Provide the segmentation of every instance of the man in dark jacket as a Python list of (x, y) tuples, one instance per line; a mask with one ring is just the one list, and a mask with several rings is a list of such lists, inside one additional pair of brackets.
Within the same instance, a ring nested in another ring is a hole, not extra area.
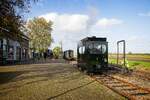
[(47, 55), (46, 51), (45, 53), (44, 51), (44, 58), (46, 62)]

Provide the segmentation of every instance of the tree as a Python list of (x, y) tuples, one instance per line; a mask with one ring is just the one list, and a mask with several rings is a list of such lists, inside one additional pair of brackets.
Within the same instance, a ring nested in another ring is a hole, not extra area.
[(59, 58), (59, 56), (61, 52), (61, 47), (58, 46), (53, 49), (53, 54), (55, 58)]
[[(22, 14), (26, 13), (24, 12), (29, 12), (30, 5), (31, 1), (35, 2), (39, 0), (0, 0), (0, 30), (5, 31), (7, 31), (9, 34), (10, 35), (13, 37), (19, 37), (20, 35), (21, 33), (22, 35), (22, 30), (20, 29), (24, 28), (23, 26), (25, 22), (24, 21), (22, 17), (24, 16)], [(6, 33), (2, 32), (1, 31), (0, 36), (5, 36), (5, 34)]]
[(130, 55), (133, 53), (130, 51), (127, 53)]
[(28, 34), (29, 38), (30, 38), (29, 43), (30, 48), (34, 50), (35, 51), (42, 53), (46, 51), (53, 41), (52, 37), (51, 36), (52, 27), (51, 29), (52, 25), (52, 22), (51, 21), (47, 22), (44, 18), (35, 18), (31, 20), (29, 20), (29, 22), (27, 24), (28, 32), (29, 30)]

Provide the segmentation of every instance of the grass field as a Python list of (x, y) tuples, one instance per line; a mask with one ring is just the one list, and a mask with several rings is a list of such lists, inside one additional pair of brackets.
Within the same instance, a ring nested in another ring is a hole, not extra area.
[[(134, 58), (136, 60), (149, 60), (150, 62), (150, 54), (126, 54), (126, 57), (129, 59), (133, 59)], [(115, 54), (109, 54), (109, 58), (116, 58), (118, 56)], [(124, 55), (120, 54), (118, 55), (121, 57)]]
[[(129, 55), (130, 54), (126, 55), (127, 57), (127, 61), (126, 61), (128, 68), (133, 69), (139, 69), (150, 70), (150, 55), (142, 54), (131, 54)], [(110, 54), (109, 57), (109, 63), (116, 64), (116, 54)], [(122, 61), (123, 63), (122, 56), (123, 55), (120, 55), (120, 59), (119, 61), (120, 65)]]

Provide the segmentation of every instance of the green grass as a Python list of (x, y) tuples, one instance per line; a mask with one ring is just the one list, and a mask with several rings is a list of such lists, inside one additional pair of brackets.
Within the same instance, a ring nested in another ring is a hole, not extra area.
[[(144, 59), (150, 59), (150, 55), (148, 54), (126, 54), (126, 57), (129, 58)], [(117, 55), (115, 54), (109, 54), (109, 57), (112, 58), (117, 57)], [(122, 56), (124, 55), (120, 54), (118, 55)]]
[(116, 62), (117, 64), (116, 59), (109, 59), (109, 61), (108, 62), (112, 64), (116, 64)]
[[(146, 69), (150, 70), (150, 62), (138, 61), (127, 61), (128, 63), (128, 68), (133, 69), (138, 69), (136, 68), (141, 69)], [(109, 63), (114, 64), (116, 64), (116, 59), (109, 59)]]
[(129, 61), (129, 64), (130, 68), (139, 68), (150, 69), (150, 62), (137, 61)]

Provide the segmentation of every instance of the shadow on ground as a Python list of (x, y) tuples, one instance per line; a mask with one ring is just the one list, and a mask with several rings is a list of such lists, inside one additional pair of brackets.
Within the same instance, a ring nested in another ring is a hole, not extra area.
[(8, 83), (9, 81), (18, 76), (24, 73), (24, 71), (20, 72), (22, 71), (17, 71), (13, 72), (0, 72), (0, 84)]

